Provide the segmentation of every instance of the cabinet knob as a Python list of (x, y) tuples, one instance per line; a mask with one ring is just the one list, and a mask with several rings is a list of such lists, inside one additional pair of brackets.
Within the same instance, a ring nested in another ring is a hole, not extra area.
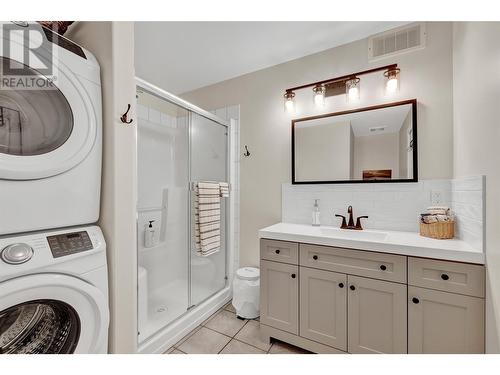
[(380, 269), (383, 271), (384, 271), (388, 268), (384, 265), (380, 265)]
[(344, 285), (342, 282), (338, 284), (339, 288), (343, 288), (344, 286)]
[(296, 274), (294, 272), (292, 275), (291, 273), (291, 276), (294, 280), (296, 278)]
[(314, 255), (313, 258), (314, 260), (318, 260), (318, 256), (316, 255)]
[(276, 249), (275, 252), (276, 254), (280, 254), (280, 250), (278, 249)]
[(449, 280), (449, 276), (446, 274), (441, 274), (442, 281), (443, 280)]
[(350, 290), (354, 291), (356, 289), (354, 285), (350, 285)]
[(420, 302), (418, 298), (414, 297), (413, 296), (412, 301), (414, 304), (418, 304)]

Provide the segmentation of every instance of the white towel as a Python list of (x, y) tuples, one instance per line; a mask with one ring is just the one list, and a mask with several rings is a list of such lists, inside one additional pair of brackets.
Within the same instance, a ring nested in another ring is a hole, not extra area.
[(208, 197), (204, 196), (197, 196), (197, 198), (195, 198), (195, 202), (199, 203), (200, 204), (219, 204), (219, 208), (220, 206), (220, 198), (219, 196), (211, 197), (213, 196)]
[(215, 216), (201, 217), (197, 218), (198, 220), (198, 224), (212, 223), (219, 222), (220, 222), (220, 215)]
[(219, 196), (220, 192), (220, 190), (218, 189), (209, 189), (199, 188), (197, 191), (200, 196), (202, 195), (207, 197), (214, 196)]
[(210, 189), (218, 189), (219, 187), (219, 183), (217, 182), (200, 182), (197, 184), (198, 188), (200, 188), (205, 189), (203, 188)]
[(432, 206), (427, 208), (427, 212), (431, 214), (438, 215), (449, 215), (450, 211), (450, 208), (446, 206)]
[(216, 216), (220, 216), (220, 208), (214, 209), (208, 209), (202, 205), (200, 206), (199, 207), (199, 217)]

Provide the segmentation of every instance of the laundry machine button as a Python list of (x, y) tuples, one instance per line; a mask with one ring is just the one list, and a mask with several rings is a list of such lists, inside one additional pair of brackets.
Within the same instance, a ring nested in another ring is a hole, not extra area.
[(25, 243), (16, 243), (8, 246), (3, 249), (1, 253), (1, 258), (5, 263), (12, 264), (20, 264), (24, 263), (28, 261), (32, 258), (34, 252), (33, 251), (32, 247)]

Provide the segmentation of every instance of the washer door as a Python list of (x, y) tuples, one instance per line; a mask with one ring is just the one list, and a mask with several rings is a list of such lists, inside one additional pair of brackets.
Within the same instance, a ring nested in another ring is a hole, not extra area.
[[(95, 143), (97, 132), (97, 119), (89, 96), (77, 77), (59, 60), (51, 88), (36, 88), (41, 86), (27, 88), (22, 85), (16, 84), (0, 89), (0, 179), (24, 180), (45, 178), (62, 173), (72, 168), (85, 159)], [(48, 79), (32, 68), (21, 63), (24, 51), (23, 46), (15, 40), (10, 40), (10, 57), (0, 56), (0, 66), (11, 66), (23, 71), (23, 76), (47, 81)], [(39, 60), (46, 61), (43, 56), (38, 56)], [(0, 71), (0, 78), (9, 78), (3, 76)]]
[(106, 347), (109, 316), (106, 297), (96, 288), (78, 278), (57, 274), (39, 274), (13, 279), (0, 284), (0, 353), (8, 354), (48, 354), (97, 353)]

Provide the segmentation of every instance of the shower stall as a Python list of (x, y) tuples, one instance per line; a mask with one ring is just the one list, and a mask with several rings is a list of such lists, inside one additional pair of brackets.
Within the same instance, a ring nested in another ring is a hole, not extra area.
[(198, 324), (230, 298), (230, 290), (228, 281), (230, 248), (229, 223), (229, 199), (220, 197), (220, 244), (219, 251), (208, 256), (200, 256), (195, 247), (193, 202), (195, 198), (194, 186), (201, 181), (230, 182), (230, 151), (229, 123), (142, 80), (137, 79), (137, 149), (138, 199), (137, 205), (138, 323), (138, 352), (158, 352), (173, 344), (180, 337)]

